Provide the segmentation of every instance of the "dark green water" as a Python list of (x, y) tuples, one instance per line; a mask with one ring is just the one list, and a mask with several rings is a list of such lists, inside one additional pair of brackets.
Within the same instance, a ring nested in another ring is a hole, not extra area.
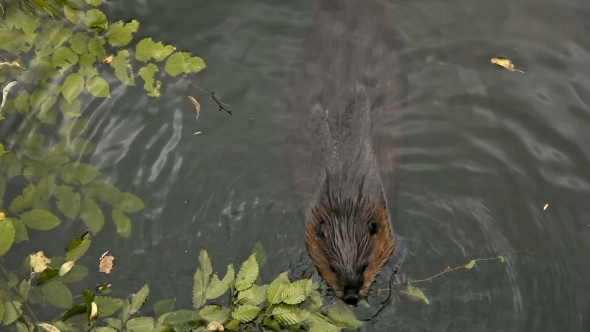
[[(414, 66), (409, 78), (410, 91), (403, 129), (408, 144), (404, 147), (397, 232), (408, 239), (409, 255), (401, 270), (412, 279), (422, 279), (475, 258), (492, 257), (508, 251), (528, 249), (536, 253), (507, 256), (506, 262), (492, 261), (480, 262), (470, 271), (460, 270), (418, 285), (430, 299), (430, 306), (400, 296), (373, 321), (366, 324), (366, 331), (590, 331), (590, 161), (590, 2), (579, 0), (558, 1), (542, 0), (484, 1), (462, 0), (397, 0), (391, 18), (399, 28)], [(147, 208), (133, 216), (133, 236), (122, 241), (111, 222), (95, 239), (88, 264), (106, 250), (116, 252), (118, 271), (108, 278), (121, 289), (138, 289), (147, 281), (152, 289), (151, 299), (177, 298), (179, 306), (189, 307), (192, 279), (201, 245), (210, 249), (216, 270), (223, 270), (229, 260), (240, 262), (247, 258), (255, 242), (261, 241), (269, 256), (263, 275), (266, 280), (289, 268), (296, 277), (315, 271), (305, 255), (303, 225), (293, 206), (282, 154), (285, 94), (292, 62), (311, 23), (312, 8), (308, 1), (114, 1), (106, 6), (109, 18), (141, 21), (138, 38), (150, 36), (202, 57), (209, 67), (190, 79), (232, 105), (233, 116), (217, 111), (216, 105), (183, 80), (165, 77), (161, 99), (147, 98), (141, 89), (113, 85), (112, 99), (89, 103), (82, 114), (90, 116), (89, 137), (99, 145), (89, 161), (120, 188), (144, 198)], [(508, 56), (524, 74), (501, 69), (489, 63), (493, 56)], [(82, 224), (61, 225), (65, 240), (82, 232), (86, 227)], [(202, 108), (199, 123), (187, 95), (200, 99)], [(40, 249), (41, 237), (34, 239), (22, 253)]]

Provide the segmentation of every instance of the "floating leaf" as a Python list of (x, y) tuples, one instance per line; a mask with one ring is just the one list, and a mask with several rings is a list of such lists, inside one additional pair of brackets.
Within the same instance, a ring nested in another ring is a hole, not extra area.
[[(79, 56), (71, 49), (67, 47), (61, 47), (53, 52), (52, 63), (56, 68), (60, 68), (60, 72), (63, 73), (74, 65), (78, 63)], [(74, 78), (74, 83), (79, 79)], [(71, 88), (76, 89), (76, 86)], [(67, 84), (67, 78), (65, 84), (63, 85)], [(78, 96), (75, 94), (74, 98)], [(71, 91), (75, 93), (75, 90)], [(69, 93), (70, 95), (74, 93)]]
[(88, 122), (88, 117), (78, 118), (63, 122), (59, 130), (59, 135), (60, 139), (69, 139), (74, 137), (81, 133), (85, 128)]
[(499, 256), (500, 262), (504, 263), (506, 260), (504, 256)]
[(183, 74), (196, 73), (205, 68), (206, 66), (202, 59), (198, 57), (191, 57), (189, 52), (181, 52), (172, 54), (166, 61), (165, 70), (168, 74), (174, 77)]
[(219, 297), (225, 293), (229, 288), (231, 284), (235, 279), (235, 274), (232, 262), (230, 263), (227, 268), (226, 274), (222, 280), (219, 280), (216, 273), (212, 278), (211, 281), (206, 291), (207, 299), (215, 299)]
[(8, 252), (14, 242), (16, 233), (13, 223), (9, 220), (0, 220), (0, 256), (2, 256)]
[(73, 51), (79, 55), (87, 54), (88, 50), (87, 46), (88, 42), (88, 37), (85, 33), (81, 32), (77, 32), (79, 33), (74, 34), (72, 38), (70, 40), (70, 45)]
[(211, 275), (212, 271), (212, 266), (210, 258), (208, 253), (204, 247), (202, 247), (200, 253), (199, 258), (199, 262), (202, 270), (204, 274), (207, 278)]
[(63, 283), (73, 283), (78, 282), (82, 280), (88, 275), (89, 271), (87, 267), (80, 265), (74, 265), (69, 271), (68, 273), (58, 278), (57, 280)]
[(73, 219), (78, 215), (80, 209), (81, 201), (80, 203), (81, 198), (79, 193), (73, 192), (74, 188), (69, 186), (58, 186), (55, 191), (55, 196), (57, 200), (57, 205), (59, 210), (68, 218)]
[(132, 34), (136, 32), (139, 26), (139, 21), (133, 20), (125, 25), (121, 20), (116, 22), (110, 26), (106, 34), (107, 39), (109, 44), (114, 47), (121, 47), (125, 46), (131, 42), (132, 38)]
[(344, 327), (352, 329), (357, 329), (362, 326), (362, 322), (357, 319), (356, 318), (353, 311), (347, 306), (343, 304), (338, 304), (334, 306), (331, 306), (328, 310), (328, 316), (331, 320), (337, 324), (337, 326)]
[(86, 304), (78, 304), (66, 311), (60, 318), (61, 321), (64, 321), (70, 318), (78, 315), (87, 313), (87, 308)]
[(139, 61), (146, 62), (153, 58), (158, 62), (163, 60), (171, 54), (176, 49), (171, 45), (164, 45), (160, 42), (156, 43), (150, 38), (146, 38), (137, 43), (135, 55)]
[(154, 304), (153, 306), (155, 314), (155, 317), (159, 317), (166, 313), (172, 312), (174, 310), (175, 304), (175, 300), (173, 299), (170, 299), (166, 300), (161, 300), (155, 303)]
[[(282, 302), (293, 305), (298, 304), (304, 301), (307, 296), (305, 287), (308, 286), (304, 283), (291, 283), (284, 289), (280, 297)], [(307, 280), (309, 281), (309, 288), (311, 288), (311, 280)]]
[(37, 326), (41, 327), (44, 331), (49, 332), (61, 332), (57, 327), (51, 324), (47, 323), (36, 323)]
[(59, 272), (59, 270), (50, 268), (48, 267), (40, 273), (39, 277), (36, 284), (37, 286), (41, 286), (45, 284), (52, 279), (58, 276)]
[[(207, 331), (224, 331), (224, 326), (220, 323), (216, 321), (213, 321), (208, 324), (206, 328)], [(249, 326), (249, 329), (245, 330), (247, 332), (251, 332), (251, 328)]]
[(101, 230), (104, 225), (104, 216), (102, 211), (94, 201), (92, 198), (87, 198), (82, 202), (80, 212), (80, 216), (86, 225), (91, 231), (93, 234), (97, 234)]
[(192, 96), (188, 96), (189, 99), (193, 104), (196, 110), (196, 118), (197, 122), (199, 120), (200, 110), (200, 105), (198, 101), (194, 98)]
[(266, 262), (267, 256), (266, 258), (266, 253), (260, 241), (258, 241), (255, 245), (253, 249), (253, 253), (254, 253), (259, 266), (260, 267), (264, 266), (264, 265)]
[(48, 211), (35, 209), (24, 213), (21, 216), (21, 220), (27, 227), (38, 230), (49, 230), (54, 228), (58, 226), (61, 222), (55, 215)]
[(61, 171), (61, 179), (66, 183), (76, 185), (84, 185), (89, 183), (97, 177), (101, 173), (95, 167), (89, 164), (76, 162), (65, 165)]
[(81, 11), (77, 10), (76, 9), (66, 5), (67, 6), (63, 6), (64, 14), (67, 20), (76, 25), (80, 23), (84, 16)]
[(197, 310), (205, 303), (206, 299), (206, 292), (209, 280), (209, 276), (204, 273), (202, 269), (198, 268), (194, 275), (193, 296), (192, 295), (193, 302), (193, 307)]
[(141, 332), (151, 332), (153, 331), (155, 326), (155, 322), (153, 318), (151, 317), (135, 317), (127, 322), (126, 326), (128, 330), (128, 331)]
[(107, 57), (106, 53), (104, 49), (104, 45), (106, 42), (103, 38), (97, 37), (95, 37), (88, 42), (88, 49), (92, 55), (93, 55), (101, 62)]
[(18, 96), (14, 99), (14, 103), (16, 108), (19, 113), (23, 115), (27, 115), (30, 109), (31, 105), (29, 102), (30, 95), (27, 90), (23, 90), (19, 91)]
[(115, 75), (122, 82), (127, 85), (133, 86), (135, 85), (134, 76), (131, 65), (129, 59), (129, 52), (125, 50), (119, 50), (116, 57), (110, 62), (110, 66), (114, 69)]
[(201, 318), (199, 314), (195, 311), (187, 310), (180, 310), (169, 313), (163, 321), (164, 324), (169, 325), (173, 325), (171, 326), (182, 324), (186, 324), (190, 322), (200, 320)]
[(123, 305), (124, 300), (119, 299), (101, 296), (96, 296), (94, 300), (98, 307), (98, 317), (105, 317), (110, 315), (114, 313), (120, 309)]
[(261, 310), (262, 309), (256, 306), (245, 304), (247, 305), (242, 305), (233, 310), (231, 316), (235, 319), (242, 323), (247, 323), (255, 319), (258, 314)]
[(38, 197), (37, 192), (37, 188), (31, 185), (23, 189), (23, 194), (16, 197), (12, 202), (8, 210), (13, 213), (18, 213), (25, 209), (33, 206)]
[(106, 318), (103, 320), (117, 331), (119, 331), (123, 330), (122, 322), (120, 319), (110, 318)]
[(92, 183), (84, 187), (84, 193), (86, 197), (92, 197), (97, 196), (103, 201), (108, 204), (113, 205), (121, 201), (123, 194), (112, 184), (105, 181), (97, 180)]
[(12, 223), (15, 230), (15, 236), (14, 243), (18, 243), (29, 240), (28, 233), (26, 227), (22, 221), (18, 219), (10, 218), (6, 220), (8, 220)]
[(0, 105), (0, 110), (4, 107), (9, 91), (13, 86), (17, 84), (17, 81), (12, 81), (3, 88), (2, 92), (3, 98), (2, 97), (2, 102)]
[(146, 284), (134, 295), (132, 300), (131, 303), (131, 309), (130, 313), (131, 315), (138, 311), (143, 305), (147, 300), (149, 295), (149, 288), (147, 284)]
[(63, 276), (69, 272), (75, 264), (75, 262), (73, 261), (68, 261), (61, 265), (59, 272), (59, 276)]
[(138, 197), (130, 193), (123, 193), (121, 196), (121, 200), (114, 205), (114, 207), (126, 213), (131, 213), (139, 211), (145, 208), (143, 201)]
[(209, 305), (204, 307), (199, 311), (199, 315), (208, 322), (216, 322), (225, 323), (230, 317), (230, 312), (229, 308), (225, 308), (217, 305)]
[(476, 262), (475, 260), (471, 260), (471, 261), (463, 266), (465, 269), (469, 270), (473, 268)]
[(63, 85), (61, 89), (61, 92), (65, 99), (71, 104), (80, 94), (84, 88), (84, 76), (78, 73), (71, 73), (65, 80)]
[(99, 6), (105, 2), (105, 0), (85, 0), (86, 2), (87, 3), (91, 5), (96, 7)]
[(239, 303), (244, 304), (249, 304), (258, 306), (267, 299), (267, 292), (270, 285), (265, 285), (261, 286), (254, 284), (251, 288), (245, 290), (238, 293), (238, 299)]
[(22, 314), (22, 303), (20, 303), (16, 301), (5, 301), (3, 305), (5, 310), (3, 319), (2, 320), (2, 325), (6, 326), (12, 323), (18, 319)]
[(110, 273), (113, 267), (113, 264), (115, 257), (111, 255), (108, 255), (108, 252), (106, 252), (100, 257), (99, 264), (99, 272), (107, 274), (111, 274)]
[(57, 281), (51, 281), (42, 287), (42, 292), (44, 296), (48, 303), (58, 308), (66, 309), (70, 308), (73, 304), (73, 298), (69, 288), (62, 283)]
[(259, 268), (254, 254), (252, 254), (242, 265), (236, 279), (235, 285), (236, 291), (242, 291), (251, 287), (254, 282), (257, 278), (259, 273)]
[(505, 58), (496, 57), (491, 59), (491, 63), (496, 64), (505, 68), (511, 71), (515, 71), (519, 72), (524, 73), (523, 71), (516, 69), (515, 69), (514, 65), (509, 59)]
[[(87, 78), (87, 79), (91, 77), (99, 75), (99, 74), (96, 67), (94, 66), (97, 60), (96, 56), (92, 54), (84, 54), (80, 56), (79, 64), (80, 66), (78, 72)], [(85, 85), (88, 85), (88, 81), (86, 82), (87, 84)]]
[(90, 309), (90, 313), (89, 318), (91, 321), (95, 320), (98, 316), (98, 307), (96, 303), (97, 302), (91, 302)]
[(150, 63), (145, 66), (138, 71), (139, 76), (144, 80), (144, 90), (148, 91), (148, 96), (153, 97), (160, 97), (160, 90), (163, 82), (154, 79), (154, 75), (160, 70), (156, 65)]
[(112, 218), (114, 223), (117, 228), (118, 233), (124, 238), (128, 238), (131, 234), (132, 230), (132, 226), (131, 222), (127, 216), (125, 216), (123, 212), (117, 209), (113, 209), (112, 214)]
[(409, 286), (409, 287), (402, 290), (399, 292), (408, 296), (411, 300), (416, 301), (422, 301), (426, 304), (430, 304), (429, 300), (428, 299), (422, 291), (418, 288), (414, 286)]
[(110, 88), (108, 82), (100, 76), (93, 76), (88, 78), (86, 82), (86, 86), (90, 94), (96, 97), (105, 98), (110, 98)]
[(86, 253), (89, 248), (91, 243), (91, 239), (90, 234), (86, 231), (81, 237), (72, 239), (66, 250), (66, 260), (70, 260), (74, 261), (79, 259)]
[(270, 284), (268, 289), (267, 298), (270, 304), (279, 304), (282, 300), (282, 295), (284, 290), (289, 286), (290, 282), (288, 278), (288, 272), (283, 272)]
[(86, 12), (86, 16), (84, 22), (88, 28), (96, 29), (98, 33), (100, 33), (105, 30), (108, 26), (108, 20), (105, 14), (101, 11), (97, 9), (91, 9)]
[[(64, 98), (63, 97), (60, 101), (60, 109), (65, 118), (71, 119), (77, 117), (81, 115), (80, 110), (81, 112), (82, 105), (79, 99), (75, 99), (71, 102), (69, 102)], [(84, 88), (84, 81), (82, 81), (81, 88)]]
[(334, 325), (327, 321), (322, 315), (318, 313), (314, 313), (308, 317), (307, 321), (310, 326), (309, 332), (337, 332), (341, 331), (341, 328)]
[(270, 313), (278, 322), (289, 325), (297, 324), (304, 321), (310, 316), (310, 312), (303, 310), (299, 310), (295, 307), (290, 305), (284, 304), (279, 304), (278, 306), (274, 307), (270, 310)]

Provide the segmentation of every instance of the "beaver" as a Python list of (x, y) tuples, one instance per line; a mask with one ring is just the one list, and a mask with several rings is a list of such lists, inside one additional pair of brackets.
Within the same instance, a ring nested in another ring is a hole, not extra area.
[(407, 91), (407, 77), (401, 67), (400, 40), (387, 16), (387, 4), (380, 0), (314, 0), (315, 14), (312, 26), (296, 59), (288, 90), (286, 153), (287, 166), (290, 170), (292, 187), (300, 209), (306, 221), (306, 249), (320, 275), (334, 291), (336, 296), (348, 304), (355, 305), (367, 295), (378, 274), (390, 259), (396, 248), (389, 206), (395, 184), (394, 170), (397, 158), (395, 148), (399, 143), (399, 136), (395, 129), (400, 119), (400, 109)]

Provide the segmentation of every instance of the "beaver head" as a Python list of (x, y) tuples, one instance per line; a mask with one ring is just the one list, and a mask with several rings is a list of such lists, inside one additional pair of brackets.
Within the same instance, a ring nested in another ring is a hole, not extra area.
[(338, 194), (328, 194), (313, 207), (308, 215), (306, 248), (314, 264), (323, 278), (333, 289), (337, 297), (348, 304), (355, 305), (361, 299), (366, 297), (371, 286), (377, 275), (392, 256), (395, 248), (387, 207), (384, 199), (375, 200), (359, 193), (355, 198), (345, 198)]

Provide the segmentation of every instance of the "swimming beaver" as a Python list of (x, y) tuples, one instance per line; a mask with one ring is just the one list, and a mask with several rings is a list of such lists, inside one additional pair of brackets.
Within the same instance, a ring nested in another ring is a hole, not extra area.
[(386, 15), (386, 6), (381, 0), (315, 0), (315, 17), (313, 26), (297, 58), (289, 92), (287, 145), (287, 160), (292, 176), (292, 185), (307, 224), (306, 248), (319, 273), (334, 290), (337, 297), (353, 305), (366, 296), (377, 275), (392, 256), (396, 247), (388, 207), (388, 187), (392, 186), (395, 161), (394, 149), (398, 143), (395, 127), (399, 119), (400, 104), (406, 94), (407, 78), (401, 69), (398, 38)]

